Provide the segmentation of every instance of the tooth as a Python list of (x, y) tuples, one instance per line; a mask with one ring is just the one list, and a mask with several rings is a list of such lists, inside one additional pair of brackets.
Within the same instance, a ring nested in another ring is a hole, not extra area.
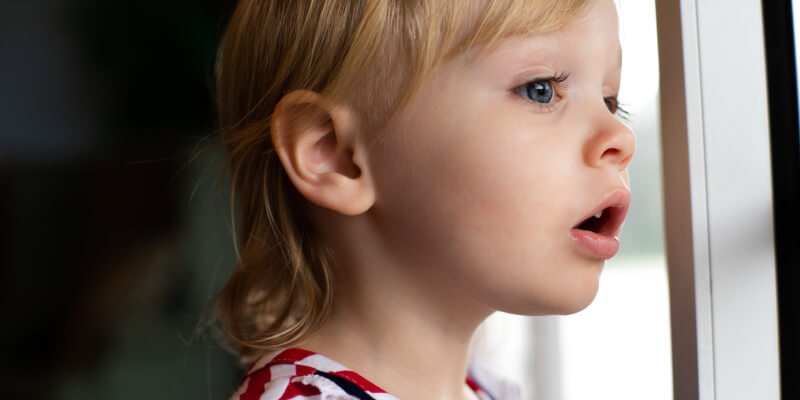
[(598, 213), (594, 215), (594, 218), (600, 219), (602, 217), (603, 211), (602, 211), (598, 212)]

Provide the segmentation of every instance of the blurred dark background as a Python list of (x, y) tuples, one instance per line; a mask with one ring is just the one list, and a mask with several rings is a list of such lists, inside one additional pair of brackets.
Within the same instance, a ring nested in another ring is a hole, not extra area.
[(0, 304), (3, 321), (0, 331), (0, 399), (225, 399), (231, 395), (242, 374), (233, 357), (221, 349), (207, 323), (215, 295), (227, 277), (234, 259), (227, 188), (222, 170), (224, 162), (215, 138), (213, 75), (216, 48), (234, 1), (199, 0), (145, 1), (125, 0), (3, 0), (0, 5)]

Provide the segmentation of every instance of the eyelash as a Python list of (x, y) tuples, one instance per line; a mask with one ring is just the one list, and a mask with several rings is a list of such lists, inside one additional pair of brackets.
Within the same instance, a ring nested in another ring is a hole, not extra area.
[[(569, 73), (565, 72), (558, 75), (547, 78), (540, 78), (525, 83), (513, 89), (513, 93), (538, 107), (543, 111), (553, 111), (553, 102), (558, 100), (561, 96), (558, 94), (565, 91), (567, 87), (566, 82), (569, 77)], [(537, 102), (527, 97), (524, 93), (533, 85), (543, 83), (547, 83), (551, 85), (553, 92), (553, 97), (550, 102), (546, 103)]]
[[(545, 83), (549, 83), (554, 91), (553, 98), (557, 100), (561, 96), (557, 93), (562, 92), (566, 89), (566, 82), (569, 77), (569, 73), (565, 72), (552, 77), (532, 80), (514, 89), (514, 93), (546, 111), (552, 111), (552, 100), (548, 103), (540, 103), (526, 97), (522, 92), (527, 90), (531, 85)], [(608, 109), (611, 113), (626, 121), (630, 121), (630, 113), (625, 109), (625, 105), (619, 101), (617, 96), (605, 97), (604, 99)]]
[(611, 113), (626, 121), (630, 121), (630, 112), (626, 110), (627, 105), (620, 102), (617, 96), (610, 96), (612, 97), (607, 97), (603, 100), (606, 102), (607, 107)]

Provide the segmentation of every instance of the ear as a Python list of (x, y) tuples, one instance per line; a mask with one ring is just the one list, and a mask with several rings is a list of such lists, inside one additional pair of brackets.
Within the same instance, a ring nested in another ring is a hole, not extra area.
[(375, 200), (374, 187), (368, 177), (365, 148), (359, 140), (355, 114), (349, 107), (335, 103), (321, 95), (311, 91), (299, 90), (288, 93), (277, 104), (271, 119), (271, 136), (274, 147), (289, 178), (300, 193), (311, 202), (319, 206), (350, 216), (361, 214), (371, 208)]

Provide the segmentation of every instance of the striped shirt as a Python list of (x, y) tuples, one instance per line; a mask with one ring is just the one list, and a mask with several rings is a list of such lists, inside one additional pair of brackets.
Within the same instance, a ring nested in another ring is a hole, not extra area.
[[(355, 372), (322, 355), (304, 349), (290, 348), (263, 358), (251, 367), (238, 391), (234, 394), (231, 400), (398, 400), (397, 398)], [(468, 376), (465, 381), (481, 400), (501, 400), (489, 394), (473, 377)]]

